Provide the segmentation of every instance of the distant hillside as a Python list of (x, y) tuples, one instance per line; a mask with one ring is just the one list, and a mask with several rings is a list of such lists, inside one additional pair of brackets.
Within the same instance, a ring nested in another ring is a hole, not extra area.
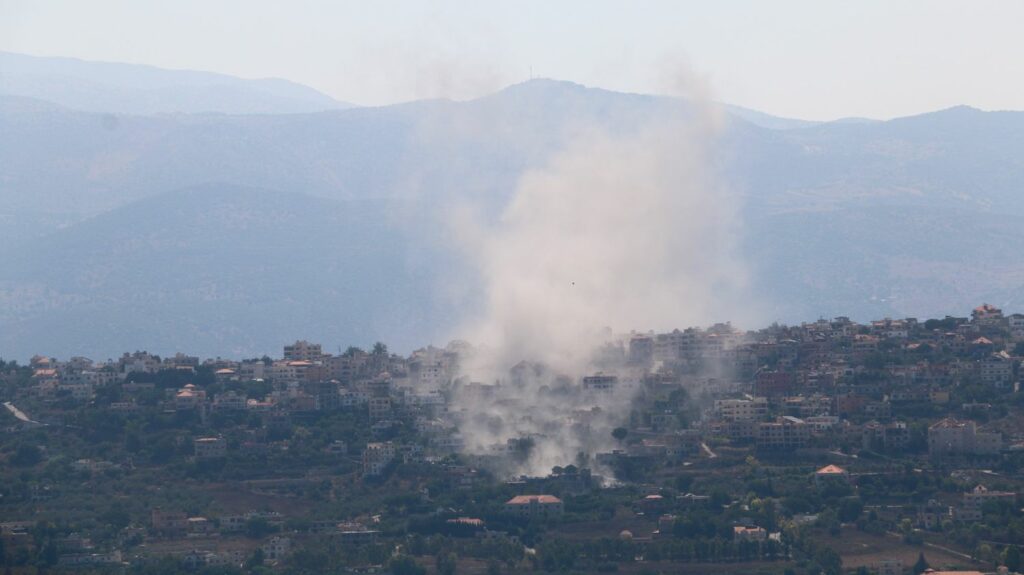
[[(536, 81), (510, 87), (492, 96), (468, 102), (429, 101), (403, 105), (308, 114), (257, 116), (125, 116), (82, 113), (21, 99), (0, 98), (0, 176), (6, 184), (6, 210), (68, 212), (70, 218), (97, 213), (142, 197), (212, 180), (296, 190), (335, 199), (431, 194), (456, 185), (469, 195), (502, 202), (524, 168), (541, 165), (581, 126), (602, 126), (612, 130), (630, 130), (639, 120), (654, 116), (677, 104), (665, 99), (595, 90), (564, 82)], [(1024, 170), (1024, 113), (954, 109), (878, 123), (833, 123), (792, 130), (767, 130), (734, 117), (719, 147), (723, 175), (747, 197), (751, 207), (776, 211), (828, 208), (849, 203), (869, 205), (877, 202), (974, 208), (1024, 214), (1024, 198), (1019, 192)]]
[(5, 357), (18, 357), (39, 348), (105, 358), (127, 347), (165, 353), (175, 349), (196, 349), (224, 355), (256, 355), (276, 350), (283, 341), (306, 337), (329, 344), (371, 344), (379, 339), (404, 349), (425, 343), (423, 338), (451, 326), (434, 297), (433, 283), (446, 268), (447, 256), (424, 242), (410, 243), (407, 225), (400, 229), (393, 217), (396, 204), (377, 200), (335, 202), (305, 195), (214, 184), (158, 195), (88, 220), (40, 240), (29, 250), (0, 250), (0, 326), (0, 349)]
[(181, 70), (170, 70), (141, 65), (86, 61), (69, 58), (40, 57), (0, 52), (0, 94), (38, 98), (82, 111), (123, 114), (202, 113), (254, 114), (311, 112), (344, 108), (349, 106), (309, 87), (277, 78), (248, 80), (216, 73)]
[[(438, 208), (455, 194), (494, 215), (506, 204), (524, 170), (541, 166), (582, 129), (597, 127), (621, 134), (685, 104), (665, 98), (613, 92), (539, 79), (469, 102), (425, 101), (395, 106), (280, 115), (136, 115), (88, 113), (26, 97), (0, 96), (0, 240), (11, 262), (0, 275), (0, 354), (64, 353), (88, 330), (90, 344), (113, 351), (144, 339), (160, 350), (179, 345), (201, 353), (262, 352), (300, 334), (340, 345), (375, 338), (412, 345), (430, 340), (440, 325), (457, 321), (469, 303), (446, 300), (440, 279), (454, 269), (446, 252), (432, 248), (444, 231), (436, 218)], [(752, 267), (754, 294), (770, 318), (792, 322), (835, 314), (864, 320), (885, 315), (927, 316), (960, 313), (982, 301), (1020, 307), (1024, 290), (1024, 112), (984, 112), (964, 107), (882, 122), (835, 122), (771, 130), (731, 114), (713, 152), (716, 170), (743, 199), (745, 253)], [(208, 182), (221, 182), (231, 191), (214, 212), (229, 223), (235, 207), (261, 226), (274, 245), (261, 269), (242, 265), (265, 247), (261, 232), (221, 226), (204, 213)], [(337, 252), (340, 261), (392, 262), (381, 272), (324, 271), (324, 258)], [(122, 328), (123, 307), (142, 325), (137, 332)], [(279, 214), (284, 222), (309, 221), (309, 231), (276, 221)], [(342, 315), (322, 316), (320, 300)], [(408, 261), (415, 262), (416, 274), (401, 273)], [(355, 221), (356, 205), (368, 211)]]
[(725, 105), (726, 110), (731, 114), (763, 128), (785, 130), (808, 127), (820, 124), (821, 122), (773, 116), (756, 110), (733, 105)]
[(1014, 246), (1024, 245), (1024, 218), (1018, 215), (963, 209), (910, 206), (859, 207), (854, 206), (818, 211), (800, 211), (749, 218), (745, 251), (751, 266), (755, 289), (769, 319), (791, 322), (845, 314), (863, 320), (887, 317), (941, 317), (945, 315), (964, 315), (980, 302), (991, 302), (1006, 309), (1024, 309), (1024, 252)]

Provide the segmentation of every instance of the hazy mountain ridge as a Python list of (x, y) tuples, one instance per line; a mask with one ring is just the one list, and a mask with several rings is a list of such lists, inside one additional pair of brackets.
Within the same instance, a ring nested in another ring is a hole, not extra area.
[[(210, 181), (226, 181), (284, 189), (296, 188), (319, 196), (336, 198), (379, 197), (423, 193), (444, 185), (475, 185), (474, 194), (504, 196), (515, 177), (526, 167), (542, 165), (582, 125), (621, 130), (673, 103), (660, 98), (617, 94), (547, 80), (514, 86), (490, 97), (463, 103), (440, 101), (323, 113), (274, 116), (195, 115), (166, 117), (92, 115), (46, 107), (26, 112), (25, 100), (0, 99), (0, 171), (11, 185), (8, 202), (22, 209), (43, 203), (89, 215), (143, 196)], [(1013, 187), (1024, 172), (1020, 159), (1024, 154), (1024, 112), (967, 112), (978, 121), (965, 120), (957, 109), (872, 124), (829, 124), (783, 131), (762, 129), (734, 117), (721, 144), (724, 173), (747, 197), (752, 206), (783, 210), (853, 201), (884, 201), (891, 195), (901, 202), (944, 203), (1024, 213), (1024, 203)]]
[(760, 111), (734, 105), (725, 104), (723, 105), (729, 114), (743, 119), (751, 123), (764, 128), (773, 129), (786, 130), (804, 128), (821, 124), (823, 122), (791, 118), (773, 116)]
[[(41, 350), (107, 354), (144, 342), (163, 352), (178, 348), (233, 355), (272, 351), (284, 340), (307, 336), (334, 345), (384, 339), (400, 348), (430, 341), (473, 305), (445, 293), (459, 267), (435, 242), (445, 232), (436, 211), (456, 193), (494, 215), (505, 205), (523, 171), (543, 166), (551, 155), (590, 128), (626, 133), (643, 120), (677, 109), (680, 103), (666, 98), (613, 92), (539, 79), (469, 102), (434, 100), (393, 106), (283, 115), (138, 115), (85, 113), (26, 98), (0, 97), (0, 173), (5, 201), (0, 226), (9, 264), (0, 275), (0, 351), (21, 357)], [(717, 169), (744, 200), (745, 251), (752, 270), (752, 292), (770, 320), (797, 321), (840, 313), (864, 320), (885, 315), (939, 315), (962, 312), (983, 300), (1009, 306), (1024, 299), (1022, 216), (1024, 212), (1024, 112), (984, 112), (962, 107), (883, 122), (837, 122), (771, 130), (731, 115), (714, 154)], [(100, 352), (68, 348), (84, 340)]]
[(4, 270), (0, 274), (0, 349), (18, 355), (46, 341), (48, 347), (109, 356), (126, 344), (159, 350), (200, 348), (233, 355), (271, 351), (282, 338), (315, 337), (331, 342), (371, 343), (386, 336), (396, 345), (406, 347), (421, 343), (422, 336), (446, 325), (432, 294), (433, 273), (445, 269), (447, 256), (423, 242), (411, 243), (393, 219), (394, 203), (377, 200), (337, 202), (299, 194), (214, 184), (154, 196), (85, 221), (40, 240), (31, 250), (3, 250)]
[(54, 102), (73, 109), (102, 113), (137, 114), (216, 112), (234, 114), (265, 113), (297, 113), (351, 107), (307, 86), (277, 78), (246, 80), (227, 75), (200, 71), (163, 69), (145, 65), (88, 61), (69, 58), (42, 57), (0, 52), (0, 93), (37, 98)]
[(753, 271), (757, 293), (771, 318), (790, 322), (844, 314), (865, 320), (887, 317), (927, 317), (965, 314), (982, 300), (1010, 309), (1024, 308), (1024, 254), (1012, 247), (1024, 244), (1024, 227), (1020, 216), (965, 209), (887, 206), (883, 207), (851, 207), (829, 211), (784, 213), (751, 220), (745, 249)]

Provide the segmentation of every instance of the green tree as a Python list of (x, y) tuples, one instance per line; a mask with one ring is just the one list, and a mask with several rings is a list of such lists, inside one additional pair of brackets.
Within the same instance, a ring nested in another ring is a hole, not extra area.
[(425, 568), (419, 566), (411, 557), (404, 555), (393, 557), (389, 563), (389, 569), (393, 575), (424, 575), (426, 572)]
[(142, 442), (137, 431), (132, 430), (125, 434), (125, 449), (130, 453), (134, 454), (139, 452), (142, 448)]
[(10, 459), (10, 463), (17, 466), (28, 467), (33, 466), (42, 461), (42, 453), (38, 446), (29, 444), (20, 444), (17, 448), (14, 454)]
[(1012, 572), (1016, 572), (1020, 570), (1022, 565), (1022, 561), (1020, 549), (1014, 545), (1008, 545), (1004, 550), (1002, 557), (1003, 564)]
[(838, 553), (830, 547), (821, 547), (814, 555), (815, 562), (819, 564), (823, 570), (828, 575), (840, 575), (842, 572), (842, 560)]
[(853, 522), (860, 516), (863, 510), (863, 502), (857, 497), (848, 497), (841, 500), (838, 511), (838, 519), (843, 522)]
[(39, 554), (39, 566), (55, 566), (59, 558), (59, 551), (56, 544), (49, 540), (42, 548)]
[(259, 539), (269, 534), (274, 531), (273, 527), (263, 518), (256, 517), (248, 520), (245, 526), (245, 533), (247, 537), (254, 539)]
[(929, 565), (923, 553), (924, 552), (920, 552), (917, 560), (912, 568), (912, 573), (915, 575), (919, 575), (929, 568)]
[(713, 508), (720, 508), (730, 503), (732, 499), (728, 493), (718, 487), (712, 491), (710, 495), (710, 503)]
[(120, 503), (116, 503), (99, 516), (102, 522), (116, 529), (121, 529), (127, 526), (130, 522), (131, 518), (129, 514)]
[(616, 440), (620, 442), (626, 438), (628, 434), (628, 429), (621, 427), (617, 427), (612, 431), (612, 435)]
[(440, 575), (455, 575), (457, 566), (457, 556), (453, 553), (446, 553), (442, 552), (437, 555), (436, 562), (437, 573)]
[(150, 450), (150, 461), (157, 464), (163, 464), (169, 462), (174, 456), (177, 449), (177, 444), (172, 436), (166, 434), (160, 436), (155, 442), (151, 444)]
[(265, 557), (261, 547), (257, 547), (253, 553), (245, 563), (243, 568), (247, 571), (250, 571), (259, 566), (264, 565)]

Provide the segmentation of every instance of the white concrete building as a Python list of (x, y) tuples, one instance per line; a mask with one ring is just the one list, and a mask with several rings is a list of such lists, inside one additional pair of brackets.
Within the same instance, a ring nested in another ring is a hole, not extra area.
[(768, 410), (768, 400), (764, 397), (755, 397), (748, 399), (723, 399), (714, 401), (714, 410), (717, 416), (722, 419), (728, 421), (761, 421), (767, 416)]
[(364, 450), (362, 458), (364, 476), (379, 476), (387, 466), (396, 457), (397, 451), (396, 446), (391, 442), (381, 442), (379, 443), (369, 443)]

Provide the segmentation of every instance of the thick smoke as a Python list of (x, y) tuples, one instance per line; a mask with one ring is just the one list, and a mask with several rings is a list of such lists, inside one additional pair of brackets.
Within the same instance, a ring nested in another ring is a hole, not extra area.
[[(518, 437), (533, 436), (533, 451), (516, 471), (542, 475), (554, 466), (575, 463), (579, 452), (592, 453), (615, 446), (610, 430), (628, 420), (630, 399), (641, 377), (614, 358), (628, 330), (669, 330), (724, 319), (739, 303), (745, 281), (744, 268), (735, 253), (738, 224), (737, 200), (717, 181), (711, 153), (721, 124), (717, 109), (702, 98), (689, 98), (653, 107), (657, 111), (627, 128), (592, 125), (582, 130), (542, 168), (523, 175), (514, 196), (496, 224), (488, 226), (464, 218), (458, 223), (486, 291), (482, 313), (464, 325), (461, 335), (476, 346), (476, 352), (462, 360), (463, 380), (500, 384), (497, 388), (465, 386), (454, 391), (455, 412), (468, 452), (480, 453)], [(580, 378), (600, 370), (620, 376), (614, 393), (583, 392)], [(534, 365), (509, 369), (524, 361)]]

